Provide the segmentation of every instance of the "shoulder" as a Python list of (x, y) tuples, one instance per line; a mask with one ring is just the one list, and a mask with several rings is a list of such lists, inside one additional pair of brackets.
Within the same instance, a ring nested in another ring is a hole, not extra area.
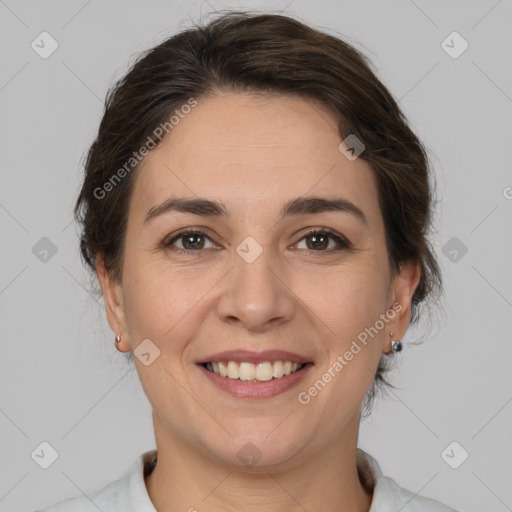
[(144, 478), (145, 472), (151, 470), (155, 461), (156, 451), (152, 449), (140, 455), (130, 469), (119, 479), (111, 482), (99, 490), (87, 496), (73, 497), (34, 512), (99, 512), (125, 512), (129, 510), (134, 510), (138, 512), (155, 512), (145, 487)]
[(70, 498), (50, 506), (44, 509), (35, 512), (98, 512), (98, 509), (104, 512), (113, 512), (119, 510), (119, 506), (125, 506), (129, 510), (128, 503), (126, 503), (127, 491), (128, 486), (124, 479), (111, 482), (101, 489), (87, 496), (82, 496)]
[(396, 510), (403, 512), (457, 512), (456, 510), (436, 500), (423, 496), (419, 495), (401, 487), (392, 479), (388, 477), (383, 477), (390, 489), (396, 505)]
[(359, 476), (364, 487), (373, 494), (370, 512), (457, 512), (456, 510), (431, 498), (419, 495), (401, 487), (391, 478), (383, 475), (381, 468), (377, 461), (369, 454), (358, 448), (357, 453), (357, 464)]

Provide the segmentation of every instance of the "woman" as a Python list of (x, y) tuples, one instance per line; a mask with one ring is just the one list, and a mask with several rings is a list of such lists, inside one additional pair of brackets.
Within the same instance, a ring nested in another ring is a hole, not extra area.
[(87, 155), (85, 180), (74, 212), (83, 226), (81, 249), (85, 261), (98, 278), (118, 350), (133, 358), (144, 390), (152, 406), (157, 450), (144, 452), (126, 475), (91, 496), (67, 499), (45, 511), (252, 511), (454, 511), (448, 506), (410, 492), (383, 475), (376, 460), (357, 447), (359, 422), (378, 389), (387, 384), (384, 375), (411, 322), (417, 322), (420, 305), (441, 291), (441, 273), (426, 237), (431, 221), (431, 176), (426, 154), (391, 95), (373, 73), (364, 57), (346, 43), (285, 16), (230, 13), (174, 36), (144, 54), (110, 93), (97, 138)]

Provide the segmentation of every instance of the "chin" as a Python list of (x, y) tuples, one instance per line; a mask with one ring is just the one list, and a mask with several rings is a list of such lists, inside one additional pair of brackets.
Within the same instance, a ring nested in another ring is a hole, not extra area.
[[(233, 437), (227, 435), (215, 442), (211, 439), (206, 441), (204, 448), (213, 455), (216, 461), (221, 460), (230, 465), (236, 466), (241, 470), (256, 472), (261, 469), (278, 466), (288, 466), (293, 458), (302, 452), (304, 445), (304, 439), (298, 431), (295, 439), (289, 429), (279, 433), (275, 422), (271, 428), (261, 430), (253, 435), (249, 435), (246, 431), (237, 436), (230, 430)], [(254, 428), (254, 421), (252, 427)]]

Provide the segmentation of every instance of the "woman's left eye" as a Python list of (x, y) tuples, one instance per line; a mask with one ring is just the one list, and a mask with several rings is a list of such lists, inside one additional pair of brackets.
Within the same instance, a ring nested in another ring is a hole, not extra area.
[[(303, 235), (298, 244), (306, 239), (306, 250), (310, 252), (331, 252), (334, 250), (349, 249), (351, 245), (349, 241), (343, 237), (327, 229), (322, 228), (309, 231)], [(213, 242), (204, 232), (191, 230), (180, 233), (162, 244), (167, 248), (174, 246), (179, 250), (189, 253), (198, 253), (203, 249), (214, 248)], [(211, 241), (209, 247), (204, 244), (206, 240)], [(329, 246), (331, 241), (335, 241), (334, 248)], [(177, 241), (181, 241), (181, 246), (175, 245)]]
[[(330, 252), (332, 251), (317, 250), (320, 249), (334, 249), (329, 246), (329, 241), (333, 240), (336, 242), (334, 250), (346, 249), (351, 247), (350, 242), (343, 237), (329, 230), (323, 228), (319, 230), (318, 229), (307, 232), (300, 241), (310, 239), (312, 243), (308, 244), (306, 241), (306, 250), (313, 252)], [(336, 243), (338, 247), (336, 249)]]

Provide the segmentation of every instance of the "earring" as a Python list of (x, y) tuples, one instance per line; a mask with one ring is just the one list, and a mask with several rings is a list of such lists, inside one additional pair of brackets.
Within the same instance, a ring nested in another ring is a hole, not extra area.
[(402, 350), (403, 346), (400, 340), (393, 341), (395, 340), (391, 341), (391, 351), (394, 353), (399, 352)]
[[(391, 353), (396, 353), (401, 351), (403, 347), (403, 346), (400, 340), (392, 340), (391, 343)], [(390, 337), (393, 337), (393, 333), (390, 333)]]
[(121, 335), (116, 335), (115, 338), (115, 345), (118, 350), (119, 350), (118, 344), (121, 340)]

